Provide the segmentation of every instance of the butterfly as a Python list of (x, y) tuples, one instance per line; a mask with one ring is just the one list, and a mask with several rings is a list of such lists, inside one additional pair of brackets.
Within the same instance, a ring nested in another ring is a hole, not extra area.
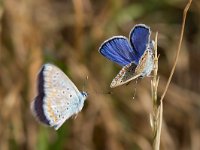
[(34, 115), (39, 121), (48, 126), (52, 127), (56, 130), (60, 128), (63, 123), (69, 118), (74, 115), (77, 115), (82, 109), (84, 105), (84, 101), (85, 101), (88, 95), (86, 92), (80, 92), (74, 84), (59, 68), (52, 64), (44, 64), (39, 72), (38, 77), (38, 88), (37, 86), (38, 94), (34, 100), (31, 104), (31, 109)]
[(149, 76), (152, 70), (154, 65), (153, 60), (153, 53), (154, 41), (150, 41), (150, 36), (151, 32), (149, 27), (143, 24), (136, 24), (130, 32), (129, 39), (123, 36), (114, 36), (111, 38), (103, 42), (99, 49), (100, 54), (101, 54), (108, 59), (116, 63), (121, 66), (122, 66), (122, 69), (112, 81), (110, 87), (113, 88), (127, 83), (136, 78), (141, 77)]

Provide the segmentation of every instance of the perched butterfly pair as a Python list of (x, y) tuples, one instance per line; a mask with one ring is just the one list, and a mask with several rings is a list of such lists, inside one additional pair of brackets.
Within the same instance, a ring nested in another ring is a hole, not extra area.
[[(86, 92), (80, 92), (77, 88), (67, 76), (57, 67), (51, 64), (45, 64), (41, 69), (38, 75), (38, 94), (33, 102), (32, 101), (31, 108), (33, 113), (39, 121), (51, 127), (54, 127), (55, 130), (59, 129), (64, 122), (69, 118), (82, 110), (84, 103), (88, 95)], [(123, 67), (119, 73), (113, 80), (110, 87), (115, 87), (127, 83), (136, 78), (141, 77), (148, 76), (151, 72), (153, 68), (153, 57), (152, 55), (153, 43), (150, 39), (150, 29), (146, 25), (140, 24), (134, 27), (130, 33), (130, 43), (127, 38), (122, 36), (116, 36), (104, 42), (101, 46), (99, 50), (100, 53), (107, 58)]]

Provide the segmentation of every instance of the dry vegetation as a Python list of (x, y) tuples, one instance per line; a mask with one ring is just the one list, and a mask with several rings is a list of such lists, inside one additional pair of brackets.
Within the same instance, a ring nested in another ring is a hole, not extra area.
[[(104, 40), (114, 35), (123, 35), (128, 36), (130, 30), (136, 23), (144, 23), (150, 26), (153, 32), (151, 38), (155, 38), (155, 31), (159, 32), (158, 42), (159, 64), (159, 69), (158, 71), (160, 78), (158, 90), (159, 99), (164, 89), (172, 66), (176, 51), (181, 28), (182, 18), (182, 13), (187, 1), (181, 1), (177, 0), (171, 1), (166, 0), (162, 1), (151, 0), (145, 1), (117, 0), (100, 1), (80, 0), (31, 0), (27, 1), (19, 0), (5, 0), (0, 2), (0, 119), (0, 150), (15, 149), (36, 149), (40, 150), (49, 149), (86, 150), (94, 149), (97, 150), (126, 150), (135, 149), (152, 150), (152, 132), (149, 123), (149, 115), (152, 110), (150, 77), (138, 81), (136, 97), (133, 101), (134, 90), (135, 86), (133, 82), (126, 86), (122, 86), (115, 89), (110, 89), (109, 86), (112, 79), (120, 69), (118, 66), (102, 57), (98, 52), (98, 48)], [(185, 34), (178, 64), (173, 78), (163, 103), (163, 125), (161, 137), (161, 150), (187, 149), (196, 150), (200, 149), (200, 58), (200, 1), (194, 1), (189, 12), (186, 24)], [(57, 132), (50, 128), (45, 127), (37, 123), (31, 114), (29, 107), (30, 103), (36, 94), (36, 79), (37, 73), (42, 64), (46, 62), (51, 62), (61, 67), (77, 86), (81, 91), (87, 75), (89, 78), (86, 85), (86, 89), (90, 95), (82, 111), (76, 119), (69, 119)]]

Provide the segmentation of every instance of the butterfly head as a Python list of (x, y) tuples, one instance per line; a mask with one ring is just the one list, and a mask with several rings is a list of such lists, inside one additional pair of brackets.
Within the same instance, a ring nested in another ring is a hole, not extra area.
[(84, 91), (80, 93), (82, 94), (84, 100), (88, 97), (88, 93)]

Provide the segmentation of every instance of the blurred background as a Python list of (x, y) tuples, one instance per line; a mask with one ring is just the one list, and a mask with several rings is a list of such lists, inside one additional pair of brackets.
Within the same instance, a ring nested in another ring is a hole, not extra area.
[[(0, 119), (0, 150), (14, 149), (43, 150), (49, 149), (84, 150), (152, 150), (152, 131), (150, 126), (149, 115), (152, 111), (151, 90), (150, 82), (151, 78), (146, 78), (139, 80), (137, 86), (132, 81), (128, 86), (123, 86), (113, 89), (109, 88), (111, 82), (121, 68), (117, 65), (109, 61), (98, 53), (98, 49), (103, 41), (115, 35), (123, 35), (128, 37), (130, 31), (135, 24), (143, 23), (151, 27), (152, 33), (151, 38), (154, 39), (156, 30), (159, 32), (158, 40), (159, 66), (159, 71), (160, 81), (158, 91), (159, 96), (161, 96), (173, 64), (178, 44), (180, 34), (182, 19), (182, 13), (187, 1), (183, 0), (165, 0), (161, 1), (157, 0), (102, 0), (100, 1), (94, 0), (6, 0), (0, 0), (0, 7)], [(164, 150), (200, 150), (200, 144), (200, 56), (200, 1), (194, 1), (188, 14), (184, 37), (178, 64), (167, 94), (164, 100), (164, 116), (161, 140), (161, 149)], [(80, 90), (85, 90), (89, 93), (89, 97), (85, 103), (83, 110), (78, 115), (77, 119), (72, 118), (66, 121), (60, 129), (56, 131), (52, 128), (45, 127), (37, 122), (30, 112), (30, 104), (36, 95), (36, 84), (37, 74), (42, 64), (47, 62), (52, 63), (60, 67), (70, 78)], [(133, 101), (135, 86), (137, 89), (135, 97)]]

